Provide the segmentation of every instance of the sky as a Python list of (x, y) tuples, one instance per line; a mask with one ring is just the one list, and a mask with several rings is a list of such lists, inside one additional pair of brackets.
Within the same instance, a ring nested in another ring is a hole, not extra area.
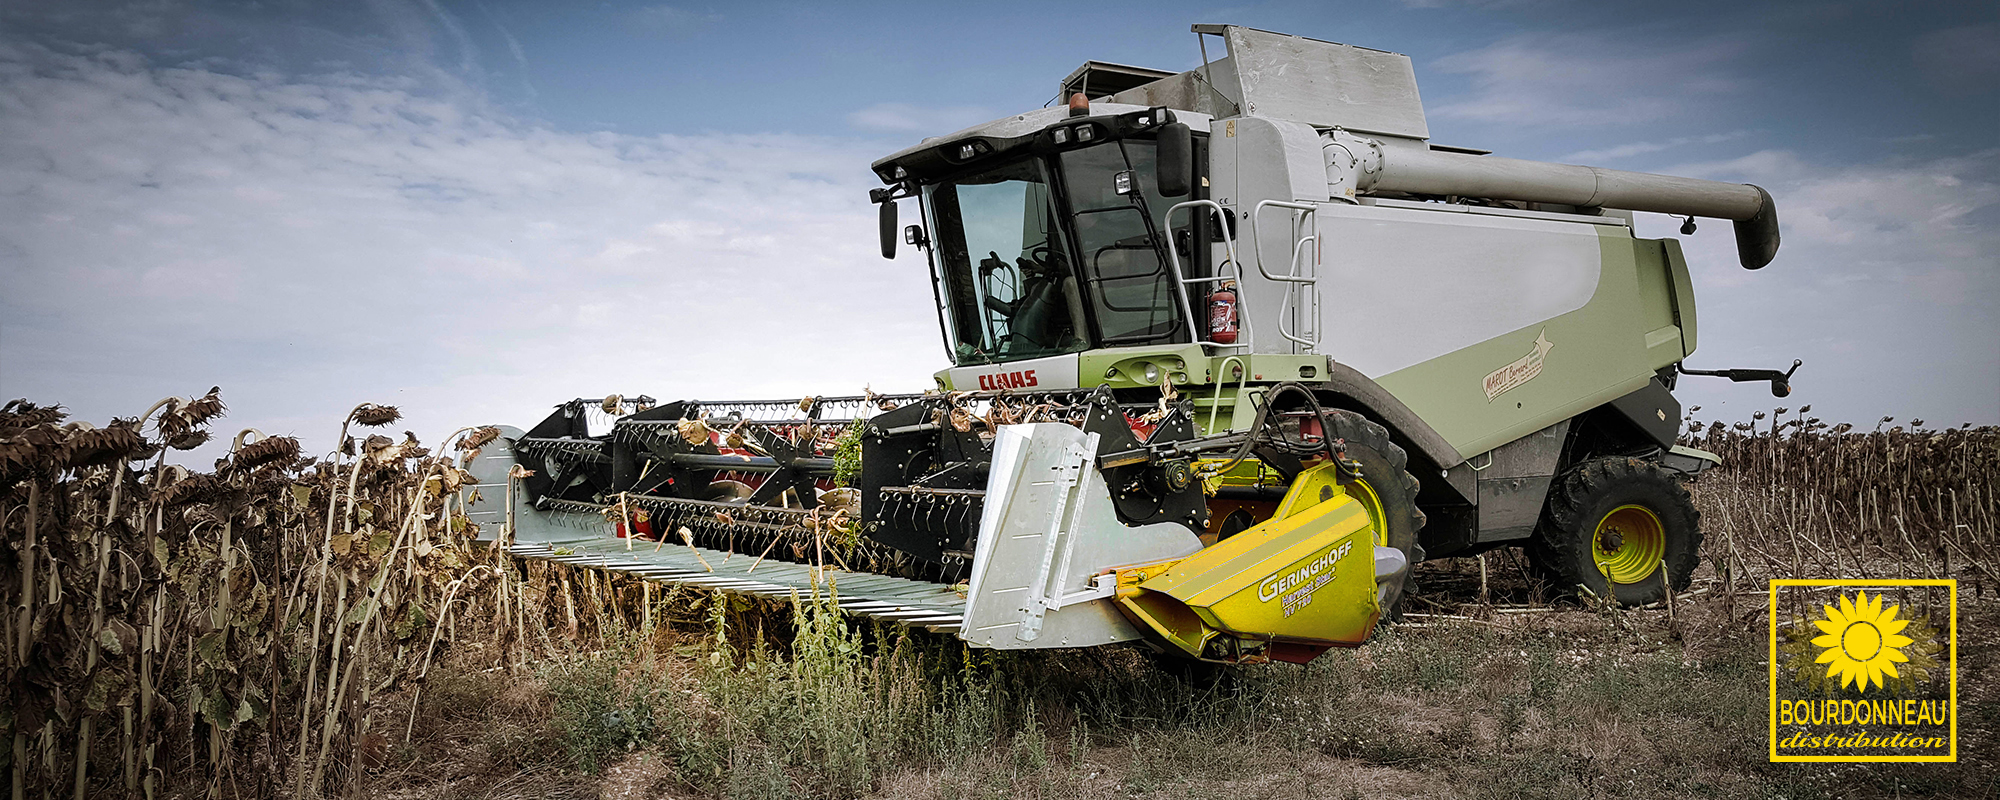
[[(399, 404), (426, 441), (468, 424), (532, 425), (563, 399), (607, 395), (729, 399), (923, 389), (947, 360), (921, 260), (877, 254), (868, 162), (920, 139), (1050, 103), (1062, 78), (1088, 58), (1177, 70), (1201, 62), (1190, 23), (1233, 23), (1399, 52), (1412, 56), (1434, 140), (1509, 156), (1761, 184), (1777, 199), (1785, 245), (1768, 269), (1741, 270), (1727, 223), (1709, 220), (1685, 240), (1700, 304), (1697, 367), (1783, 367), (1803, 358), (1792, 398), (1776, 401), (1762, 386), (1684, 377), (1680, 396), (1704, 419), (1744, 419), (1754, 410), (1809, 404), (1827, 421), (2000, 424), (2000, 7), (1984, 3), (1412, 1), (1405, 2), (876, 4), (446, 2), (10, 2), (0, 3), (0, 397), (60, 403), (95, 423), (138, 413), (158, 398), (223, 388), (229, 428), (299, 436), (317, 453), (331, 448), (344, 412), (360, 402)], [(1677, 236), (1678, 220), (1642, 214), (1641, 236)]]

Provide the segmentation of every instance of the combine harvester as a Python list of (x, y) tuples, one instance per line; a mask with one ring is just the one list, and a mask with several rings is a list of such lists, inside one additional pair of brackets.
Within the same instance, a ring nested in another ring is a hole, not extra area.
[[(1671, 392), (1697, 342), (1693, 287), (1678, 241), (1635, 238), (1632, 211), (1731, 220), (1744, 268), (1765, 267), (1780, 244), (1773, 199), (1757, 186), (1507, 159), (1431, 142), (1409, 58), (1403, 55), (1233, 26), (1195, 25), (1205, 63), (1180, 74), (1089, 61), (1062, 83), (1067, 102), (930, 139), (876, 161), (883, 256), (907, 244), (926, 259), (951, 362), (930, 393), (757, 401), (574, 399), (529, 431), (506, 427), (471, 466), (481, 488), (474, 516), (520, 554), (730, 592), (786, 596), (833, 584), (843, 610), (954, 633), (977, 648), (1023, 649), (1147, 642), (1169, 653), (1218, 662), (1307, 661), (1332, 646), (1358, 646), (1398, 606), (1412, 563), (1520, 544), (1555, 587), (1641, 605), (1687, 584), (1702, 538), (1682, 480), (1716, 458), (1675, 444), (1681, 409)], [(1789, 392), (1790, 371), (1727, 370), (1709, 373)], [(913, 199), (922, 223), (900, 227), (898, 200)], [(1220, 37), (1228, 55), (1208, 61), (1207, 36)]]

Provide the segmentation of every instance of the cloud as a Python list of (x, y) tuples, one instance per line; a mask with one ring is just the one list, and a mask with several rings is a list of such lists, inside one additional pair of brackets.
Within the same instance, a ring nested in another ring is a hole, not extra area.
[(1727, 37), (1653, 44), (1635, 33), (1601, 32), (1534, 33), (1509, 38), (1483, 48), (1448, 56), (1434, 63), (1443, 73), (1468, 75), (1473, 91), (1431, 107), (1431, 114), (1439, 117), (1528, 126), (1585, 126), (1634, 124), (1674, 117), (1716, 96), (1731, 93), (1740, 86), (1732, 65), (1749, 49), (1743, 40)]
[(66, 43), (70, 49), (143, 53), (167, 63), (235, 74), (271, 71), (295, 75), (319, 74), (324, 81), (356, 73), (392, 79), (407, 89), (433, 95), (452, 92), (464, 104), (487, 102), (482, 52), (460, 20), (435, 0), (371, 0), (361, 3), (221, 3), (180, 0), (78, 0), (60, 3), (0, 3), (0, 41)]
[(1397, 0), (1404, 8), (1431, 10), (1457, 7), (1482, 9), (1495, 8), (1508, 8), (1539, 4), (1541, 0)]
[(894, 102), (878, 104), (850, 113), (847, 118), (850, 125), (858, 129), (883, 132), (935, 134), (941, 131), (953, 131), (993, 119), (996, 115), (984, 108), (975, 106), (929, 107)]
[(1912, 44), (1912, 56), (1919, 71), (1938, 89), (1948, 91), (1981, 90), (1990, 94), (1996, 82), (2000, 82), (2000, 25), (1984, 24), (1937, 30), (1918, 37)]
[(1637, 142), (1600, 149), (1580, 151), (1562, 156), (1558, 160), (1566, 163), (1593, 164), (1608, 162), (1671, 149), (1693, 144), (1715, 144), (1744, 137), (1749, 132), (1740, 130), (1726, 133), (1697, 136), (1677, 137), (1662, 141)]
[[(2000, 230), (1968, 219), (1979, 211), (2000, 206), (2000, 149), (1969, 156), (1857, 166), (1823, 172), (1788, 151), (1762, 151), (1728, 161), (1686, 164), (1675, 168), (1673, 173), (1722, 179), (1738, 178), (1781, 187), (1785, 194), (1780, 209), (1786, 232), (1811, 243), (1839, 245), (1855, 253), (1905, 258), (1914, 264), (1961, 260), (1992, 252), (1985, 244), (2000, 244)], [(1940, 302), (1961, 302), (1965, 297), (1939, 297)]]
[(476, 70), (480, 55), (470, 36), (456, 18), (447, 12), (434, 0), (421, 0), (425, 8), (451, 39), (459, 56), (458, 68), (461, 73), (470, 74)]
[(133, 53), (73, 54), (0, 40), (0, 395), (66, 403), (90, 420), (137, 412), (159, 397), (223, 385), (234, 425), (254, 425), (271, 434), (303, 434), (323, 452), (339, 416), (358, 401), (405, 404), (417, 433), (429, 439), (464, 423), (533, 424), (560, 400), (611, 393), (718, 399), (924, 388), (945, 360), (923, 266), (909, 255), (887, 262), (875, 252), (867, 152), (837, 140), (781, 135), (642, 136), (548, 131), (454, 97), (418, 94), (397, 79), (346, 75), (312, 79), (158, 66)]
[(501, 17), (482, 3), (474, 2), (476, 6), (503, 40), (511, 57), (523, 95), (531, 101), (540, 95), (529, 78), (530, 68), (524, 47), (520, 41), (503, 22)]
[(192, 3), (175, 0), (70, 0), (60, 3), (11, 3), (0, 6), (0, 20), (32, 30), (39, 28), (58, 28), (87, 33), (88, 38), (151, 38), (170, 33), (197, 11)]
[[(1691, 365), (1786, 366), (1793, 357), (1806, 360), (1793, 404), (1810, 402), (1829, 419), (1872, 419), (1885, 413), (1954, 422), (2000, 423), (2000, 363), (1992, 356), (1992, 343), (2000, 340), (2000, 275), (1993, 270), (1993, 252), (2000, 252), (2000, 230), (1992, 222), (2000, 207), (2000, 149), (1965, 156), (1831, 167), (1786, 151), (1762, 151), (1726, 161), (1683, 164), (1664, 172), (1761, 184), (1773, 192), (1785, 241), (1775, 262), (1762, 271), (1738, 269), (1728, 225), (1709, 220), (1685, 242), (1701, 306), (1701, 349)], [(1769, 396), (1687, 379), (1684, 402), (1716, 406), (1728, 399), (1755, 407)], [(1645, 214), (1641, 233), (1670, 236), (1675, 220)]]
[(697, 11), (673, 5), (660, 4), (641, 7), (632, 11), (632, 18), (639, 30), (672, 38), (684, 38), (700, 32), (724, 18), (716, 12)]

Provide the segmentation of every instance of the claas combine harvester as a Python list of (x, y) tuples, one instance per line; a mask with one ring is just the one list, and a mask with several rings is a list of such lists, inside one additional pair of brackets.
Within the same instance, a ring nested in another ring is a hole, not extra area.
[[(1330, 647), (1359, 645), (1398, 606), (1413, 563), (1516, 545), (1559, 591), (1645, 604), (1688, 582), (1702, 537), (1682, 481), (1716, 458), (1675, 444), (1681, 413), (1672, 391), (1697, 340), (1693, 286), (1677, 240), (1635, 238), (1632, 211), (1732, 220), (1743, 267), (1765, 267), (1780, 242), (1772, 197), (1756, 186), (1507, 159), (1431, 142), (1410, 60), (1404, 55), (1233, 26), (1195, 25), (1204, 64), (1179, 74), (1089, 61), (1061, 84), (1067, 102), (932, 138), (876, 161), (883, 256), (914, 253), (926, 261), (950, 362), (927, 393), (727, 402), (614, 397), (571, 400), (529, 431), (506, 428), (471, 461), (480, 489), (473, 516), (518, 553), (730, 592), (775, 595), (831, 591), (845, 611), (953, 633), (973, 646), (1008, 650), (1145, 642), (1166, 652), (1215, 662), (1307, 661)], [(1724, 370), (1708, 373), (1789, 392), (1790, 371)], [(903, 200), (917, 206), (916, 225), (898, 218)]]

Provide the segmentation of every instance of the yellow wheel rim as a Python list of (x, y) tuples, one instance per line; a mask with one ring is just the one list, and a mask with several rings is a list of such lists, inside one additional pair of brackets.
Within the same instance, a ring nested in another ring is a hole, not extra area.
[(1366, 480), (1357, 480), (1353, 483), (1342, 487), (1351, 497), (1362, 503), (1370, 518), (1375, 534), (1375, 542), (1377, 546), (1388, 546), (1386, 516), (1380, 499)]
[(1597, 524), (1592, 539), (1592, 555), (1600, 570), (1610, 582), (1618, 584), (1635, 584), (1651, 578), (1659, 569), (1665, 556), (1665, 536), (1663, 523), (1653, 511), (1641, 505), (1624, 505), (1611, 510)]

